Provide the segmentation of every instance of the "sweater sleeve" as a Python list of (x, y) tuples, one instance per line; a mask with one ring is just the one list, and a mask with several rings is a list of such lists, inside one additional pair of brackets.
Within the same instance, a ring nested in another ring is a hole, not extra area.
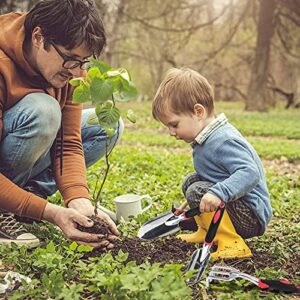
[(5, 89), (4, 80), (1, 74), (0, 75), (0, 142), (2, 139), (3, 121), (4, 102), (5, 96)]
[(244, 145), (235, 140), (227, 140), (217, 149), (216, 154), (216, 160), (218, 165), (227, 171), (231, 175), (223, 181), (217, 183), (210, 188), (208, 192), (212, 193), (218, 197), (223, 201), (226, 202), (240, 198), (253, 189), (258, 183), (260, 179), (260, 176), (258, 168), (250, 152), (246, 149)]
[[(0, 209), (20, 215), (33, 218), (34, 219), (40, 220), (42, 217), (44, 209), (47, 203), (47, 201), (33, 194), (26, 191), (19, 187), (0, 172)], [(4, 101), (5, 97), (5, 89), (4, 80), (0, 74), (0, 141), (3, 142), (2, 136), (3, 122)]]
[[(76, 198), (89, 198), (88, 188), (86, 178), (86, 168), (84, 158), (81, 136), (81, 121), (82, 105), (75, 104), (70, 100), (67, 101), (62, 111), (63, 144), (60, 137), (60, 132), (58, 135), (57, 141), (55, 165), (57, 186), (61, 193), (66, 205), (72, 200)], [(60, 152), (63, 146), (63, 160), (62, 175), (61, 173)]]

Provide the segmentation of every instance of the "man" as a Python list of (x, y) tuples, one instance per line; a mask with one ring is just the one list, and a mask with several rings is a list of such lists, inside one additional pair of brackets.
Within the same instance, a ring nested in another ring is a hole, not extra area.
[[(89, 65), (89, 58), (98, 56), (105, 45), (105, 34), (102, 23), (92, 0), (45, 0), (39, 2), (28, 14), (12, 13), (0, 16), (0, 243), (14, 242), (21, 245), (37, 246), (39, 240), (32, 234), (27, 232), (23, 226), (14, 216), (20, 216), (22, 221), (26, 218), (49, 221), (58, 226), (67, 238), (83, 244), (104, 248), (112, 248), (112, 240), (118, 233), (116, 226), (105, 213), (99, 212), (98, 216), (109, 224), (113, 235), (104, 240), (99, 235), (81, 232), (77, 228), (77, 223), (89, 228), (94, 223), (87, 217), (94, 214), (94, 208), (90, 201), (86, 179), (86, 167), (91, 165), (104, 155), (107, 136), (99, 126), (90, 126), (85, 122), (94, 109), (82, 111), (82, 106), (72, 103), (72, 87), (68, 84), (69, 78), (82, 76)], [(66, 207), (48, 203), (45, 199), (59, 189)], [(108, 142), (110, 150), (122, 133), (123, 125), (120, 119), (119, 130)]]

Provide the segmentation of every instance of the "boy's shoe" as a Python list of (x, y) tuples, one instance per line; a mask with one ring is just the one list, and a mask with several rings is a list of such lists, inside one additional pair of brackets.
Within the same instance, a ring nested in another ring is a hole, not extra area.
[(195, 216), (194, 219), (198, 227), (196, 232), (189, 234), (181, 234), (177, 235), (178, 238), (189, 243), (203, 243), (205, 239), (206, 233), (207, 235), (207, 231), (205, 228), (200, 216)]
[[(252, 255), (251, 251), (246, 244), (244, 240), (236, 231), (226, 210), (225, 211), (214, 240), (218, 245), (217, 251), (211, 254), (212, 260), (223, 259), (242, 258), (251, 257)], [(203, 213), (199, 216), (194, 217), (199, 227), (197, 232), (191, 234), (179, 235), (178, 237), (187, 242), (192, 243), (200, 243), (204, 242), (205, 238), (206, 232), (209, 228), (210, 224), (215, 212), (206, 212), (208, 213)]]
[(34, 235), (28, 232), (24, 226), (14, 218), (13, 214), (5, 212), (0, 211), (0, 244), (6, 244), (8, 245), (12, 243), (15, 243), (20, 246), (25, 246), (29, 248), (33, 248), (38, 246), (40, 243), (39, 239)]

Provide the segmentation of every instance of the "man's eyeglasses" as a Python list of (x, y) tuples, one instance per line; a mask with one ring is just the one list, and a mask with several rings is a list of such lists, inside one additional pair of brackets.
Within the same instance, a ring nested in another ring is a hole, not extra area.
[(57, 46), (53, 43), (49, 41), (49, 43), (53, 46), (56, 51), (61, 57), (63, 60), (62, 66), (66, 69), (73, 69), (79, 67), (81, 68), (79, 69), (85, 70), (89, 69), (90, 63), (90, 61), (88, 60), (81, 61), (81, 60), (68, 56), (61, 52)]

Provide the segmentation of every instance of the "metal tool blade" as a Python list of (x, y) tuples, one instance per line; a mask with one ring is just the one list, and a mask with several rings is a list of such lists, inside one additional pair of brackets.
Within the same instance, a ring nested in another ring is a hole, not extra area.
[(179, 215), (175, 215), (164, 223), (168, 226), (172, 226), (178, 224), (183, 221), (193, 217), (199, 214), (200, 212), (198, 207), (196, 207), (189, 210), (185, 211)]
[(205, 270), (209, 262), (211, 255), (209, 251), (207, 252), (206, 256), (202, 262), (201, 263), (201, 258), (202, 248), (194, 251), (191, 257), (191, 261), (190, 262), (187, 270), (198, 270), (197, 274), (191, 278), (187, 281), (188, 284), (192, 284), (196, 283), (200, 281)]
[(173, 217), (174, 217), (174, 215), (172, 211), (168, 211), (168, 212), (158, 216), (142, 225), (137, 235), (140, 238), (144, 240), (149, 240), (173, 234), (179, 231), (180, 229), (179, 225), (167, 226), (165, 224), (166, 221)]

